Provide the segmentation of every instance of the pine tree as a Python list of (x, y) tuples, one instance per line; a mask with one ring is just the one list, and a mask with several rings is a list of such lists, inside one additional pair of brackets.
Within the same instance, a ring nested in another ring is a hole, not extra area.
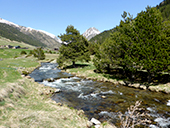
[(135, 20), (134, 28), (135, 38), (135, 43), (136, 51), (135, 49), (136, 59), (136, 64), (143, 68), (141, 69), (147, 70), (148, 74), (148, 81), (150, 84), (151, 80), (151, 76), (153, 76), (158, 72), (167, 71), (170, 64), (169, 47), (169, 43), (167, 40), (166, 34), (163, 30), (164, 26), (163, 26), (161, 13), (155, 8), (146, 7), (146, 11), (142, 11), (142, 12), (138, 14)]
[(75, 27), (71, 25), (66, 28), (66, 34), (60, 35), (59, 38), (61, 38), (62, 41), (66, 43), (64, 44), (60, 47), (59, 54), (59, 59), (58, 57), (57, 61), (60, 67), (62, 67), (66, 61), (67, 64), (68, 62), (72, 62), (73, 67), (75, 67), (75, 62), (78, 61), (89, 61), (90, 59), (90, 54), (88, 49), (88, 45), (89, 45), (87, 40), (82, 36), (78, 30), (74, 28)]

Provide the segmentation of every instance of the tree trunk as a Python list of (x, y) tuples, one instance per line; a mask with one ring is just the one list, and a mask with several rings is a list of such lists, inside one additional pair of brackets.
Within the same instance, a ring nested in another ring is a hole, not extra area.
[(110, 64), (107, 64), (107, 72), (110, 73)]
[(75, 61), (72, 61), (72, 65), (75, 69)]
[(148, 71), (148, 83), (151, 83), (151, 74), (149, 70)]
[(133, 71), (131, 73), (131, 80), (134, 81), (135, 79), (135, 75)]

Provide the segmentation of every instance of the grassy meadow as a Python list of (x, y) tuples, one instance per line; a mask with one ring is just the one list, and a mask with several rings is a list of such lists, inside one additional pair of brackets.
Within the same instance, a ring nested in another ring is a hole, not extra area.
[[(51, 100), (50, 98), (55, 90), (49, 87), (35, 83), (33, 79), (29, 79), (25, 77), (21, 77), (21, 71), (32, 71), (35, 67), (39, 66), (41, 62), (32, 56), (26, 57), (26, 55), (20, 55), (21, 51), (24, 50), (28, 55), (29, 50), (25, 49), (0, 49), (0, 127), (8, 128), (9, 127), (15, 128), (22, 127), (20, 128), (46, 127), (51, 128), (49, 127), (66, 128), (80, 128), (87, 127), (87, 120), (84, 115), (82, 111), (75, 110), (68, 107), (64, 105), (58, 103), (58, 104)], [(57, 58), (57, 54), (46, 54), (46, 58), (46, 62)], [(0, 46), (5, 44), (12, 45), (13, 42), (0, 38)], [(22, 48), (23, 47), (28, 46), (23, 44)], [(1, 42), (6, 41), (4, 44)]]

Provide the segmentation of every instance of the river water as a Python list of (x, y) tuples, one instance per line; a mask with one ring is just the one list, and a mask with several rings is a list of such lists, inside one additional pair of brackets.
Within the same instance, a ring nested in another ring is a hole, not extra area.
[[(111, 120), (114, 124), (118, 124), (119, 120), (118, 115), (119, 110), (123, 113), (125, 113), (130, 105), (134, 105), (136, 101), (142, 101), (141, 107), (144, 107), (149, 115), (153, 118), (150, 118), (154, 121), (154, 125), (152, 124), (149, 126), (153, 128), (162, 127), (166, 128), (170, 127), (170, 95), (162, 93), (151, 92), (147, 90), (142, 90), (131, 88), (124, 86), (120, 85), (116, 85), (112, 83), (106, 82), (98, 82), (86, 79), (80, 78), (64, 72), (61, 72), (61, 70), (57, 69), (57, 63), (42, 63), (42, 66), (34, 70), (30, 75), (35, 81), (45, 85), (45, 86), (49, 86), (54, 88), (61, 89), (61, 92), (54, 95), (51, 98), (57, 102), (60, 102), (65, 104), (76, 109), (83, 109), (86, 115), (90, 119), (93, 117), (101, 121)], [(55, 80), (53, 82), (49, 82), (45, 79), (50, 78)]]

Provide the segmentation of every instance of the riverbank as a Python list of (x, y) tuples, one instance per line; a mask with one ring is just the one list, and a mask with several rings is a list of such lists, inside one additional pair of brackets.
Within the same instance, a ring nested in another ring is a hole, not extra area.
[[(11, 127), (15, 128), (22, 127), (26, 128), (35, 127), (47, 127), (68, 128), (66, 127), (73, 128), (78, 127), (82, 128), (87, 128), (88, 119), (84, 115), (83, 111), (79, 111), (68, 107), (62, 104), (58, 104), (50, 99), (55, 90), (55, 89), (41, 85), (37, 83), (32, 79), (28, 76), (21, 75), (23, 71), (29, 73), (37, 67), (39, 67), (42, 61), (39, 61), (35, 58), (31, 56), (26, 58), (25, 55), (20, 55), (21, 50), (15, 49), (17, 50), (9, 49), (1, 49), (0, 52), (1, 57), (0, 64), (1, 62), (0, 73), (0, 127), (6, 128), (7, 127)], [(46, 54), (47, 59), (42, 62), (47, 62), (52, 60), (56, 58), (57, 54)], [(30, 52), (27, 49), (26, 52)]]
[(84, 66), (79, 66), (76, 68), (70, 68), (62, 70), (64, 72), (70, 73), (79, 77), (83, 77), (87, 79), (91, 79), (95, 81), (106, 82), (110, 82), (114, 84), (118, 84), (134, 88), (145, 90), (147, 89), (154, 92), (162, 92), (168, 94), (170, 94), (170, 83), (154, 85), (155, 84), (146, 85), (139, 83), (132, 83), (128, 81), (119, 80), (110, 78), (110, 76), (105, 74), (99, 73), (94, 72), (95, 68), (92, 62), (86, 63), (84, 63), (78, 62), (77, 65), (86, 65)]
[[(21, 127), (27, 128), (34, 127), (46, 127), (69, 128), (86, 128), (90, 125), (88, 120), (85, 116), (83, 110), (76, 110), (65, 105), (51, 100), (51, 96), (55, 93), (55, 89), (37, 83), (27, 75), (31, 72), (36, 68), (40, 66), (41, 62), (50, 62), (55, 59), (56, 59), (57, 55), (55, 54), (46, 54), (47, 60), (39, 61), (32, 56), (28, 57), (22, 56), (20, 54), (20, 50), (9, 50), (4, 50), (0, 51), (0, 54), (4, 56), (1, 60), (0, 77), (0, 127), (12, 127), (16, 128)], [(105, 128), (110, 125), (107, 123), (105, 123), (100, 126)], [(17, 58), (14, 58), (14, 54), (18, 56)]]
[[(55, 90), (53, 88), (47, 87), (44, 86), (37, 83), (32, 79), (29, 79), (26, 77), (16, 81), (15, 83), (7, 83), (7, 88), (4, 88), (1, 92), (1, 97), (0, 114), (1, 114), (0, 118), (0, 126), (3, 127), (23, 127), (27, 128), (34, 127), (52, 127), (63, 128), (68, 127), (72, 128), (79, 127), (87, 127), (87, 120), (83, 114), (83, 112), (68, 108), (67, 106), (60, 104), (58, 104), (50, 99), (50, 98)], [(2, 94), (4, 98), (2, 99)]]

